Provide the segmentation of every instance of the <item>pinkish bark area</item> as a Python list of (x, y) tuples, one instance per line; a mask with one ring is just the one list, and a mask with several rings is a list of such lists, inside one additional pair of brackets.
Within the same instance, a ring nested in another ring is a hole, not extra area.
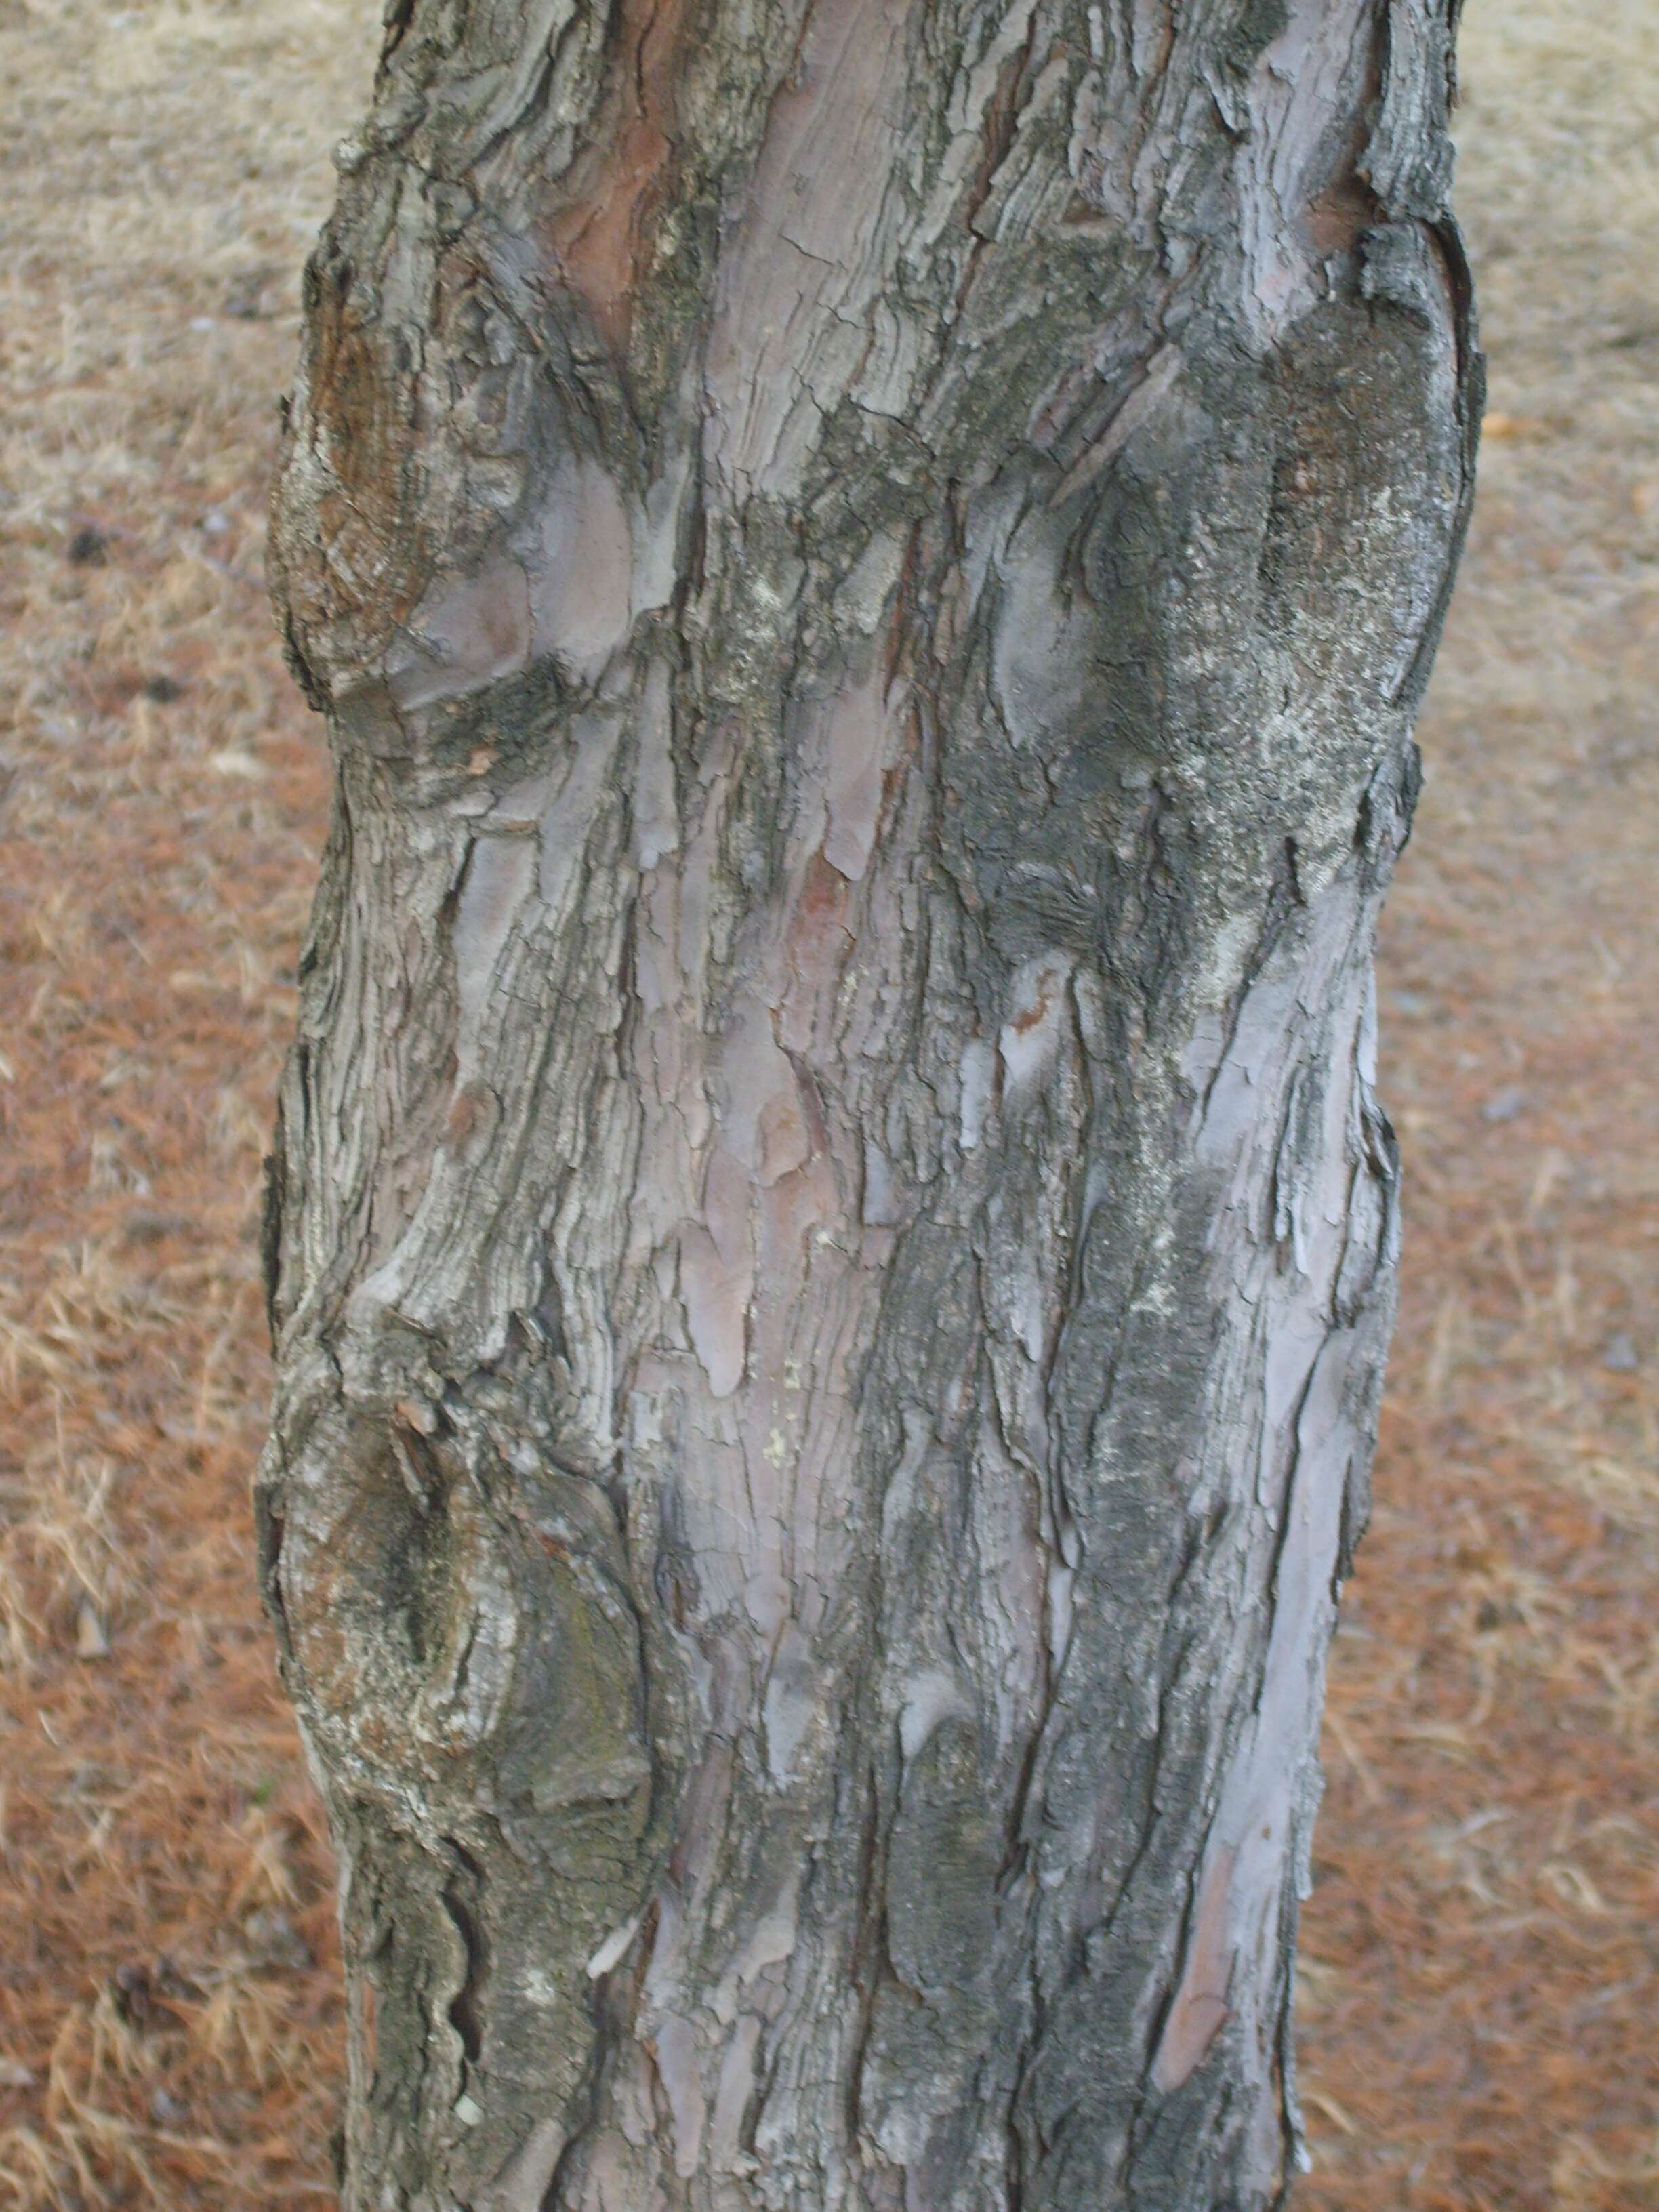
[(1411, 734), (1465, 515), (1479, 372), (1447, 186), (1444, 0), (683, 0), (595, 14), (568, 0), (397, 0), (375, 97), (308, 279), (307, 345), (287, 423), (274, 549), (294, 665), (331, 724), (337, 791), (272, 1170), (269, 1252), (280, 1389), (260, 1494), (268, 1599), (339, 1848), (352, 2027), (345, 2200), (350, 2212), (1228, 2212), (1273, 2203), (1297, 2153), (1287, 2010), (1326, 1644), (1363, 1500), (1395, 1258), (1393, 1145), (1371, 1086), (1371, 936), (1416, 784)]

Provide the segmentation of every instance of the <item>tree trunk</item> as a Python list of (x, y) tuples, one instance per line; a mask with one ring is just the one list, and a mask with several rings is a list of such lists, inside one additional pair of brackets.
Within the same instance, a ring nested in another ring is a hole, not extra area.
[(391, 0), (378, 91), (307, 279), (306, 350), (287, 422), (273, 544), (294, 665), (331, 725), (337, 790), (271, 1174), (269, 1254), (280, 1387), (260, 1493), (265, 1589), (339, 1851), (351, 2031), (345, 2203), (356, 2212), (1236, 2212), (1273, 2201), (1298, 2148), (1288, 2015), (1326, 1646), (1364, 1492), (1396, 1255), (1395, 1148), (1372, 1089), (1374, 921), (1417, 781), (1411, 734), (1467, 512), (1479, 376), (1463, 259), (1446, 208), (1451, 0)]

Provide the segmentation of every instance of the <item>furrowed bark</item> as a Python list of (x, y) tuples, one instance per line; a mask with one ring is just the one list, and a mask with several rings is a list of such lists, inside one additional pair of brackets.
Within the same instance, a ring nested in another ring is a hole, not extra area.
[(331, 726), (337, 795), (273, 1160), (269, 1247), (279, 1390), (259, 1496), (266, 1594), (339, 1852), (351, 2028), (345, 2201), (351, 2212), (1214, 2212), (1272, 2203), (1297, 2156), (1289, 1975), (1317, 1788), (1316, 1732), (1337, 1587), (1360, 1526), (1396, 1254), (1395, 1148), (1373, 1088), (1372, 933), (1416, 787), (1411, 734), (1466, 517), (1480, 373), (1447, 183), (1448, 0), (393, 0), (375, 99), (313, 266), (273, 532), (277, 598), (296, 671)]

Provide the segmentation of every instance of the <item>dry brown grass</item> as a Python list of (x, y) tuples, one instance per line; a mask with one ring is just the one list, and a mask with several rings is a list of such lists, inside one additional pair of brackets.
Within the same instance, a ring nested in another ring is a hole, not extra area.
[(328, 192), (327, 138), (361, 95), (369, 9), (329, 4), (100, 7), (0, 4), (0, 143), (8, 151), (0, 225), (0, 2205), (265, 2208), (327, 2202), (338, 2014), (328, 1856), (249, 1589), (247, 1485), (266, 1389), (253, 1236), (257, 1177), (325, 792), (315, 730), (279, 666), (259, 577), (274, 403), (293, 353), (298, 265)]
[[(298, 262), (331, 184), (323, 153), (360, 99), (375, 0), (0, 1), (0, 142), (9, 149), (0, 224), (0, 2207), (210, 2206), (230, 2212), (326, 2204), (338, 2013), (327, 1856), (252, 1595), (246, 1488), (266, 1387), (252, 1242), (257, 1176), (325, 793), (316, 732), (280, 671), (258, 582), (272, 403), (291, 359)], [(1317, 1895), (1308, 1914), (1304, 2044), (1316, 2165), (1302, 2201), (1335, 2212), (1623, 2212), (1659, 2205), (1659, 2061), (1651, 2032), (1659, 1961), (1659, 1060), (1651, 982), (1659, 830), (1652, 703), (1659, 666), (1659, 9), (1650, 0), (1507, 10), (1475, 0), (1468, 29), (1464, 200), (1483, 272), (1497, 414), (1469, 564), (1425, 733), (1431, 782), (1389, 923), (1382, 1003), (1412, 1195), (1405, 1311), (1370, 1537), (1338, 1647)]]
[(1430, 782), (1386, 928), (1382, 981), (1389, 1095), (1401, 1127), (1409, 1184), (1404, 1307), (1377, 1477), (1379, 1504), (1336, 1649), (1316, 1897), (1307, 1916), (1303, 2045), (1317, 2162), (1302, 2202), (1338, 2212), (1627, 2212), (1659, 2204), (1659, 1034), (1654, 981), (1659, 916), (1659, 9), (1650, 0), (1509, 9), (1474, 0), (1468, 15), (1460, 185), (1483, 295), (1493, 405), (1470, 553), (1422, 734)]

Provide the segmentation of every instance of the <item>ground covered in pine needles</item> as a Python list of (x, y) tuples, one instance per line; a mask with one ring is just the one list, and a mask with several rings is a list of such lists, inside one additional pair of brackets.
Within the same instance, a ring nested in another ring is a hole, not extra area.
[[(295, 350), (298, 267), (330, 191), (326, 148), (355, 118), (371, 59), (372, 0), (0, 0), (0, 2207), (44, 2212), (123, 2206), (266, 2212), (333, 2202), (329, 2146), (342, 2062), (328, 1855), (254, 1602), (247, 1492), (267, 1382), (255, 1252), (257, 1180), (326, 797), (318, 732), (281, 670), (259, 576), (274, 405)], [(1307, 1914), (1302, 2045), (1314, 2165), (1301, 2202), (1328, 2212), (1620, 2212), (1659, 2200), (1659, 1042), (1654, 980), (1659, 922), (1659, 4), (1544, 0), (1525, 10), (1477, 6), (1467, 27), (1462, 202), (1483, 285), (1494, 396), (1473, 547), (1424, 731), (1431, 780), (1389, 921), (1382, 983), (1388, 1085), (1410, 1178), (1405, 1304), (1377, 1481), (1379, 1504), (1336, 1648), (1316, 1895)]]

